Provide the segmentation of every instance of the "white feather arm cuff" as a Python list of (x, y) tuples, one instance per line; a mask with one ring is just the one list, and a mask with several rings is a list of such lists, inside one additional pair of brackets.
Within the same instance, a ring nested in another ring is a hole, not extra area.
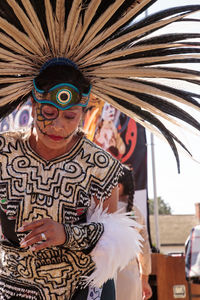
[(117, 271), (122, 269), (128, 264), (130, 260), (136, 257), (141, 251), (141, 245), (140, 241), (143, 240), (136, 228), (142, 228), (139, 224), (129, 217), (127, 213), (121, 213), (120, 211), (110, 214), (106, 213), (106, 211), (103, 211), (102, 206), (98, 206), (93, 213), (88, 221), (91, 222), (98, 222), (103, 223), (104, 227), (104, 232), (95, 247), (91, 253), (92, 258), (96, 266), (94, 272), (90, 276), (86, 277), (86, 283), (92, 286), (100, 287), (109, 279), (114, 278)]

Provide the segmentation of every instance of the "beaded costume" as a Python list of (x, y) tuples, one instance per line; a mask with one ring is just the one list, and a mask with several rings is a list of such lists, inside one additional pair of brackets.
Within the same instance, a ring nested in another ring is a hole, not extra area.
[[(77, 286), (81, 276), (89, 274), (95, 268), (89, 253), (103, 233), (103, 225), (99, 223), (92, 223), (80, 226), (75, 224), (85, 222), (87, 211), (91, 204), (91, 198), (94, 194), (100, 199), (104, 199), (110, 195), (112, 189), (117, 183), (117, 179), (121, 172), (121, 164), (108, 154), (97, 147), (84, 137), (80, 139), (70, 152), (51, 161), (44, 161), (31, 149), (28, 140), (28, 133), (6, 133), (0, 136), (1, 166), (0, 190), (1, 202), (1, 212), (3, 236), (1, 248), (1, 261), (2, 267), (0, 285), (0, 295), (4, 295), (5, 300), (10, 295), (20, 296), (26, 299), (45, 299), (45, 295), (52, 299), (64, 299), (64, 294), (69, 299), (71, 294)], [(24, 237), (24, 233), (17, 233), (17, 229), (22, 225), (22, 221), (32, 221), (39, 218), (52, 218), (56, 221), (65, 224), (70, 224), (71, 232), (76, 238), (68, 238), (67, 243), (62, 247), (52, 247), (35, 253), (27, 249), (19, 249), (19, 241)]]

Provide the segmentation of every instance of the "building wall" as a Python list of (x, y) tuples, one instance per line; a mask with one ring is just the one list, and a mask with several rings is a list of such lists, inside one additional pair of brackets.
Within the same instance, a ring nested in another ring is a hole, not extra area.
[(160, 251), (161, 253), (166, 255), (177, 254), (184, 254), (185, 252), (185, 247), (184, 245), (180, 246), (162, 246), (161, 244)]

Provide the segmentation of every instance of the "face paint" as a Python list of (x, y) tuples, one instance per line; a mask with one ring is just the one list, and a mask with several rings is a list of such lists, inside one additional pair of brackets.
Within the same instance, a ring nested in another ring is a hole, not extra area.
[[(67, 135), (63, 137), (64, 140), (68, 139), (70, 137), (74, 134), (76, 130), (74, 130)], [(38, 123), (37, 126), (40, 132), (44, 135), (48, 136), (48, 134), (44, 131), (42, 129), (39, 125)]]
[(33, 81), (34, 85), (34, 87), (32, 91), (33, 97), (36, 102), (43, 104), (50, 104), (54, 106), (55, 108), (63, 110), (69, 109), (71, 107), (75, 106), (79, 106), (86, 107), (88, 103), (90, 94), (90, 89), (87, 94), (84, 93), (81, 95), (78, 89), (78, 88), (71, 84), (67, 83), (63, 83), (53, 86), (47, 93), (43, 90), (38, 89), (36, 86), (35, 81)]
[[(49, 135), (46, 131), (42, 130), (44, 129), (48, 126), (53, 124), (53, 120), (55, 120), (58, 116), (59, 118), (59, 109), (51, 105), (37, 103), (36, 106), (36, 112), (37, 120), (36, 125), (40, 132), (44, 135)], [(67, 139), (74, 134), (77, 130), (77, 125), (76, 128), (73, 130), (68, 134), (63, 136), (63, 139)], [(43, 123), (42, 124), (42, 126), (40, 126), (39, 122)]]
[[(55, 107), (54, 107), (51, 105), (46, 105), (45, 103), (45, 105), (38, 103), (36, 109), (37, 121), (43, 122), (44, 126), (45, 127), (51, 124), (53, 120), (57, 118), (59, 114), (59, 110)], [(49, 114), (49, 116), (55, 117), (53, 118), (48, 117), (48, 111), (49, 112), (51, 112), (51, 108), (56, 110), (56, 114), (55, 112), (51, 114)], [(46, 107), (49, 107), (49, 110), (45, 109), (45, 108)], [(43, 106), (45, 106), (44, 108)]]

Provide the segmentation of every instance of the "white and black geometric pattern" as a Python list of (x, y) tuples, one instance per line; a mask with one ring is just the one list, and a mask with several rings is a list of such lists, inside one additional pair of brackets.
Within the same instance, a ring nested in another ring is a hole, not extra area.
[[(19, 248), (19, 242), (26, 234), (17, 232), (24, 221), (30, 222), (37, 219), (50, 218), (60, 223), (72, 225), (72, 234), (75, 227), (80, 229), (81, 234), (90, 232), (89, 240), (91, 245), (95, 245), (102, 234), (103, 228), (97, 224), (89, 224), (87, 230), (78, 226), (86, 221), (86, 214), (91, 202), (93, 194), (103, 200), (110, 195), (113, 188), (117, 183), (121, 170), (121, 164), (107, 153), (82, 136), (70, 152), (51, 161), (46, 161), (39, 157), (31, 148), (28, 140), (30, 132), (16, 132), (12, 133), (5, 133), (0, 136), (0, 213), (2, 225), (3, 237), (1, 244), (1, 250), (2, 266), (0, 280), (0, 299), (8, 299), (12, 295), (16, 296), (20, 295), (25, 299), (70, 299), (81, 280), (81, 276), (89, 275), (94, 270), (94, 264), (89, 254), (83, 249), (89, 246), (85, 241), (85, 235), (83, 247), (69, 249), (73, 244), (72, 237), (69, 241), (69, 248), (63, 247), (53, 247), (37, 252), (32, 252), (28, 249)], [(80, 245), (83, 241), (83, 236), (80, 235)]]

